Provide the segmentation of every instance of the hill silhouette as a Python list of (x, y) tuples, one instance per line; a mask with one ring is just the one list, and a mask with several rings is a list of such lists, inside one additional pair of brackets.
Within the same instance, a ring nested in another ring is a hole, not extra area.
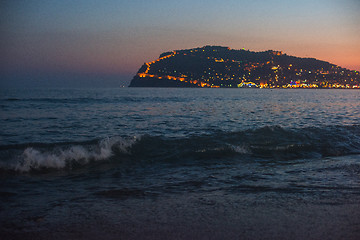
[(129, 87), (213, 87), (217, 88), (226, 87), (230, 88), (241, 87), (282, 88), (360, 88), (360, 77), (359, 72), (346, 69), (327, 62), (318, 60), (313, 58), (301, 58), (284, 54), (280, 51), (276, 51), (270, 50), (262, 52), (257, 52), (246, 50), (235, 50), (227, 47), (215, 46), (205, 46), (200, 48), (188, 49), (162, 53), (159, 58), (151, 62), (145, 63), (139, 70), (132, 80)]

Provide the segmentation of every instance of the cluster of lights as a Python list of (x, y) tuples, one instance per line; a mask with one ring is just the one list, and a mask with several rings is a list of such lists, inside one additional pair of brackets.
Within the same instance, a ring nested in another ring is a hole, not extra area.
[[(340, 73), (340, 75), (344, 75), (344, 71), (340, 72), (342, 68), (335, 66), (330, 70), (321, 69), (313, 71), (314, 70), (297, 69), (291, 64), (290, 64), (284, 68), (279, 65), (274, 65), (274, 59), (263, 63), (255, 63), (238, 61), (231, 59), (225, 59), (218, 57), (207, 56), (207, 59), (216, 63), (226, 64), (225, 69), (230, 72), (223, 74), (209, 68), (210, 72), (206, 70), (202, 76), (195, 76), (191, 73), (187, 73), (187, 75), (181, 74), (177, 76), (173, 76), (165, 71), (158, 70), (166, 74), (160, 75), (150, 74), (150, 70), (152, 65), (163, 60), (171, 58), (180, 53), (184, 55), (195, 52), (205, 52), (206, 48), (191, 50), (185, 53), (174, 51), (169, 54), (159, 58), (156, 60), (151, 62), (145, 63), (146, 67), (145, 71), (137, 75), (142, 78), (149, 78), (164, 79), (189, 83), (199, 87), (236, 87), (243, 88), (241, 87), (268, 88), (325, 88), (360, 88), (356, 81), (351, 84), (335, 83), (329, 84), (326, 79), (328, 75)], [(257, 69), (266, 66), (268, 66), (273, 72), (267, 76), (255, 76), (250, 74)], [(286, 75), (283, 75), (283, 71), (292, 70), (293, 74), (303, 78), (303, 80), (291, 81), (290, 83), (286, 83)], [(232, 72), (235, 67), (235, 71), (237, 67), (231, 64), (238, 64), (238, 67), (245, 71), (239, 74)], [(274, 56), (281, 56), (283, 53), (279, 51), (269, 51)], [(239, 84), (231, 81), (242, 81)], [(313, 76), (309, 78), (307, 80), (306, 76)], [(210, 51), (217, 51), (215, 48)], [(253, 83), (254, 80), (260, 83)], [(354, 73), (358, 76), (358, 71)], [(346, 78), (342, 80), (346, 83)], [(211, 83), (215, 81), (219, 81), (217, 83)], [(317, 76), (324, 79), (320, 80)], [(348, 77), (350, 77), (350, 73), (348, 73)], [(227, 83), (223, 82), (230, 81)]]
[(142, 78), (147, 78), (145, 77), (151, 78), (162, 79), (166, 79), (170, 80), (179, 81), (196, 85), (200, 87), (215, 88), (219, 88), (219, 86), (218, 86), (200, 81), (198, 80), (188, 80), (184, 77), (177, 77), (168, 75), (162, 76), (157, 75), (153, 74), (149, 74), (150, 69), (152, 64), (162, 61), (162, 60), (170, 58), (175, 56), (178, 53), (175, 51), (174, 50), (171, 54), (164, 56), (154, 61), (146, 63), (144, 64), (148, 67), (146, 69), (143, 73), (138, 73), (137, 75)]

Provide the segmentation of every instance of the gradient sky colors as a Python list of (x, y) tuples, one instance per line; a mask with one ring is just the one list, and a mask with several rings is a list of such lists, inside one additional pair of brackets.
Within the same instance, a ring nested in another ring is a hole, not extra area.
[(303, 57), (312, 57), (323, 60), (354, 70), (360, 70), (360, 0), (354, 0), (181, 0), (116, 0), (106, 0), (102, 1), (84, 0), (71, 1), (67, 0), (28, 0), (12, 0), (0, 2), (0, 70), (2, 82), (11, 81), (11, 74), (23, 74), (30, 82), (35, 78), (28, 77), (44, 74), (63, 76), (90, 76), (111, 76), (128, 82), (143, 63), (156, 59), (162, 52), (179, 49), (184, 49), (209, 45), (221, 45), (236, 49), (246, 49), (258, 51), (271, 49), (280, 50), (288, 54)]

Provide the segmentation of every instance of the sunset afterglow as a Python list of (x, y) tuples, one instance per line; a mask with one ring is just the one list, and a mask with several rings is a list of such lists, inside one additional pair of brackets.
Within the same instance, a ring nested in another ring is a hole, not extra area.
[(360, 44), (359, 18), (360, 2), (353, 0), (286, 1), (282, 0), (266, 1), (220, 1), (216, 0), (206, 1), (81, 1), (36, 1), (9, 1), (1, 4), (1, 58), (0, 73), (9, 76), (14, 73), (33, 74), (50, 73), (118, 75), (125, 81), (129, 81), (143, 63), (158, 59), (160, 53), (177, 49), (187, 49), (208, 45), (228, 46), (234, 49), (248, 49), (254, 51), (278, 50), (294, 56), (317, 58), (353, 70), (360, 70)]

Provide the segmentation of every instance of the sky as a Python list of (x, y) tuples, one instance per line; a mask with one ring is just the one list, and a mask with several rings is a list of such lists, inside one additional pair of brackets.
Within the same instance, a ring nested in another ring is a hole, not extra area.
[(322, 60), (353, 70), (360, 70), (360, 0), (126, 0), (45, 0), (0, 0), (0, 86), (7, 86), (20, 83), (27, 86), (38, 85), (57, 86), (61, 85), (88, 86), (114, 86), (127, 85), (144, 62), (148, 62), (158, 58), (160, 54), (167, 51), (200, 47), (207, 45), (227, 46), (233, 49), (248, 49), (253, 51), (278, 50), (290, 55), (301, 57), (311, 57)]

